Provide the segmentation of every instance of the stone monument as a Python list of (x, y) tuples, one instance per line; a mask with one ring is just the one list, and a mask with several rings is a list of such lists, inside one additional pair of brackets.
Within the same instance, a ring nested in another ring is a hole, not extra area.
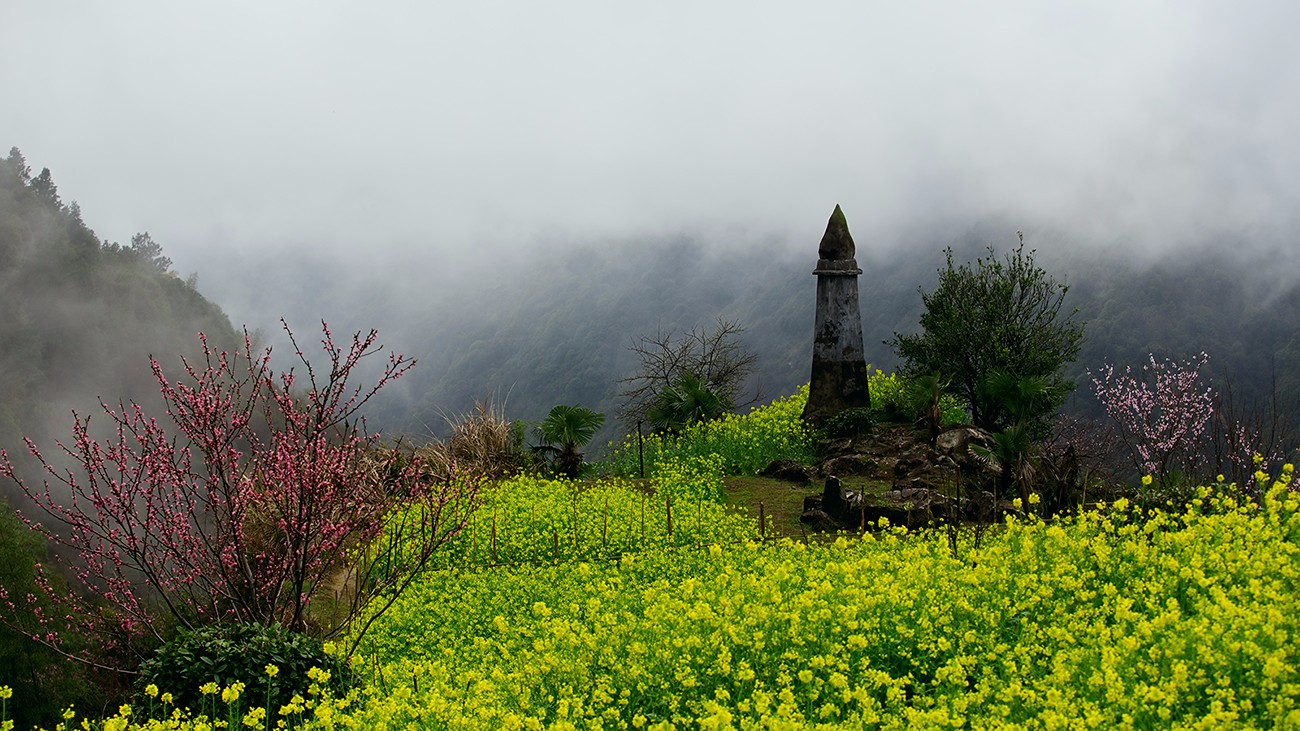
[(848, 229), (845, 217), (837, 204), (819, 246), (819, 260), (814, 274), (817, 278), (815, 326), (809, 396), (803, 415), (804, 420), (816, 423), (847, 409), (869, 407), (868, 375), (865, 362), (857, 278), (862, 272), (855, 261), (855, 246)]

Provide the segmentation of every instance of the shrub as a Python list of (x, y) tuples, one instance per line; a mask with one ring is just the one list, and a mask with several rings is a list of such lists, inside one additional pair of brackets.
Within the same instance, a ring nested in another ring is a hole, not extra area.
[(536, 426), (536, 433), (542, 444), (535, 448), (538, 454), (553, 464), (557, 475), (570, 478), (577, 478), (583, 469), (584, 459), (580, 449), (590, 441), (604, 424), (605, 418), (603, 414), (583, 406), (559, 404), (552, 408), (545, 419)]
[[(897, 373), (885, 373), (877, 368), (869, 378), (869, 388), (871, 396), (872, 407), (883, 419), (894, 421), (915, 422), (921, 418), (929, 400), (914, 387), (914, 379)], [(940, 421), (943, 426), (966, 423), (968, 416), (960, 400), (949, 393), (944, 392), (940, 394), (939, 405), (941, 416)]]
[(308, 673), (314, 667), (330, 673), (330, 690), (341, 696), (351, 684), (351, 674), (347, 664), (327, 651), (319, 640), (275, 626), (241, 623), (209, 626), (183, 632), (141, 664), (136, 690), (141, 696), (150, 685), (162, 693), (171, 693), (176, 707), (199, 711), (202, 700), (201, 686), (211, 682), (222, 688), (238, 682), (244, 683), (251, 705), (262, 705), (273, 711), (288, 703), (295, 694), (305, 696), (313, 680)]
[(989, 247), (989, 257), (956, 267), (951, 248), (946, 250), (946, 268), (940, 269), (938, 289), (929, 293), (921, 292), (925, 309), (920, 319), (921, 332), (910, 335), (896, 334), (891, 344), (904, 361), (904, 372), (911, 374), (938, 374), (970, 407), (974, 425), (994, 432), (1008, 426), (1016, 420), (982, 390), (985, 382), (995, 371), (1004, 371), (1017, 378), (1040, 378), (1045, 380), (1050, 398), (1040, 402), (1030, 420), (1031, 426), (1045, 420), (1059, 407), (1074, 384), (1062, 375), (1062, 368), (1078, 355), (1084, 325), (1073, 318), (1078, 311), (1062, 309), (1068, 287), (1034, 264), (1034, 251), (1024, 251), (1023, 241), (1000, 260)]
[[(21, 603), (25, 612), (0, 625), (0, 681), (10, 685), (9, 718), (18, 729), (54, 725), (63, 709), (73, 703), (83, 706), (100, 706), (121, 700), (124, 690), (115, 678), (78, 663), (66, 663), (55, 650), (31, 641), (31, 636), (43, 631), (41, 619), (57, 609), (39, 588), (37, 565), (46, 558), (45, 542), (20, 521), (4, 498), (0, 498), (0, 597)], [(71, 638), (64, 651), (76, 651), (86, 644), (84, 638)], [(66, 591), (67, 587), (61, 576), (52, 577), (52, 584), (58, 591)]]
[(827, 435), (833, 437), (843, 437), (870, 431), (876, 423), (875, 412), (872, 408), (863, 408), (859, 407), (845, 410), (828, 418), (823, 427)]

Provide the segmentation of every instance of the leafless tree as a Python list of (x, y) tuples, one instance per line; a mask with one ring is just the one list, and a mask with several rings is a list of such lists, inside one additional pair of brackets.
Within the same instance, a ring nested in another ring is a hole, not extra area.
[(1252, 474), (1258, 467), (1252, 458), (1257, 454), (1262, 457), (1264, 466), (1275, 467), (1289, 456), (1289, 452), (1300, 442), (1300, 431), (1297, 416), (1300, 412), (1300, 402), (1282, 396), (1278, 391), (1276, 367), (1273, 368), (1270, 393), (1252, 400), (1243, 399), (1235, 390), (1232, 380), (1225, 371), (1215, 398), (1215, 410), (1208, 446), (1208, 459), (1227, 479), (1240, 485), (1253, 484)]
[(685, 333), (672, 329), (658, 329), (654, 335), (645, 335), (633, 341), (629, 346), (641, 362), (636, 374), (619, 380), (624, 400), (619, 416), (624, 423), (631, 425), (643, 420), (661, 393), (687, 375), (694, 375), (711, 391), (734, 408), (751, 405), (760, 402), (761, 394), (756, 387), (753, 394), (742, 398), (747, 379), (754, 372), (757, 356), (742, 345), (739, 338), (745, 329), (738, 321), (719, 317), (712, 328), (697, 327)]

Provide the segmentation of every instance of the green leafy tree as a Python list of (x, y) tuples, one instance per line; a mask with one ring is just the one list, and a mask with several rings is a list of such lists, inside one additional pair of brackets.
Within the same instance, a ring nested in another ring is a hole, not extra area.
[(19, 178), (22, 184), (26, 184), (30, 179), (30, 167), (21, 151), (16, 147), (11, 147), (6, 161), (12, 168), (15, 173)]
[(169, 271), (173, 261), (163, 254), (162, 246), (153, 240), (149, 232), (142, 232), (133, 236), (131, 241), (130, 250), (141, 260), (149, 264), (160, 272), (165, 273)]
[(1084, 325), (1074, 319), (1078, 310), (1063, 310), (1068, 287), (1034, 264), (1033, 251), (1024, 251), (1023, 236), (1019, 245), (1000, 260), (990, 246), (988, 258), (978, 258), (974, 264), (954, 265), (952, 248), (945, 249), (947, 267), (939, 270), (939, 284), (934, 292), (920, 291), (925, 308), (920, 320), (921, 332), (907, 336), (896, 332), (891, 344), (904, 361), (904, 371), (910, 374), (937, 374), (949, 384), (951, 392), (969, 403), (973, 424), (992, 431), (1001, 430), (1018, 421), (1003, 399), (990, 388), (989, 379), (1000, 371), (1015, 379), (1042, 379), (1044, 391), (1035, 399), (1026, 420), (1032, 433), (1039, 431), (1049, 415), (1059, 408), (1074, 384), (1062, 376), (1061, 369), (1078, 355)]
[(544, 443), (538, 450), (555, 460), (557, 472), (567, 477), (578, 477), (583, 463), (583, 456), (580, 450), (590, 441), (604, 424), (605, 418), (603, 414), (579, 405), (557, 405), (551, 409), (547, 416), (536, 428), (538, 436)]
[(62, 208), (62, 203), (58, 193), (57, 187), (53, 180), (52, 174), (49, 168), (43, 168), (39, 174), (30, 180), (29, 185), (32, 190), (42, 198), (52, 203), (57, 207)]

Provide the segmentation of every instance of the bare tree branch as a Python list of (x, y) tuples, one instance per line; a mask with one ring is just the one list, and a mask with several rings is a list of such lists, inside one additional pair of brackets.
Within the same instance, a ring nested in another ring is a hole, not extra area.
[(619, 411), (619, 419), (630, 425), (643, 420), (660, 393), (688, 374), (697, 377), (713, 392), (735, 407), (747, 406), (759, 402), (762, 396), (756, 388), (753, 395), (741, 401), (742, 390), (755, 368), (757, 356), (739, 342), (745, 328), (737, 321), (719, 317), (712, 328), (698, 327), (684, 333), (671, 329), (657, 329), (654, 335), (646, 335), (632, 341), (629, 347), (642, 364), (636, 374), (619, 380), (625, 405)]

